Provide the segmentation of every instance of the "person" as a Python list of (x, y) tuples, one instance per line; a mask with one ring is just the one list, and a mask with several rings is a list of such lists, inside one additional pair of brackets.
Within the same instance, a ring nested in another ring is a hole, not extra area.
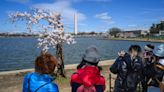
[(99, 52), (98, 51), (96, 46), (89, 46), (86, 50), (81, 62), (77, 67), (77, 71), (71, 76), (71, 80), (70, 85), (71, 83), (72, 92), (104, 92), (105, 88), (105, 80), (103, 76), (101, 76), (100, 71), (102, 70), (101, 67), (99, 67), (97, 66), (100, 60)]
[(54, 77), (52, 76), (55, 68), (57, 64), (57, 59), (53, 56), (51, 54), (45, 53), (47, 54), (42, 54), (36, 58), (35, 63), (35, 72), (26, 74), (24, 78), (23, 87), (23, 92), (59, 92), (58, 87), (54, 82), (53, 84)]
[(155, 49), (154, 45), (150, 44), (146, 44), (148, 45), (145, 45), (144, 49), (143, 58), (146, 60), (143, 62), (148, 63), (145, 61), (152, 61), (153, 53), (154, 47)]
[(164, 74), (164, 44), (162, 44), (156, 47), (155, 48), (153, 51), (154, 56), (153, 63), (153, 68), (151, 72), (151, 78), (148, 82), (149, 87), (148, 88), (148, 92), (164, 92), (164, 84), (162, 82)]
[(151, 75), (153, 64), (152, 59), (153, 61), (153, 55), (154, 45), (150, 44), (146, 44), (148, 45), (145, 45), (144, 49), (143, 58), (144, 69), (143, 70), (143, 78), (141, 82), (142, 86), (142, 92), (147, 92), (147, 87), (148, 87), (147, 83), (151, 77)]
[(140, 81), (141, 79), (141, 75), (143, 67), (141, 56), (141, 47), (137, 45), (131, 45), (128, 51), (128, 53), (126, 53), (123, 51), (119, 52), (118, 55), (119, 55), (115, 62), (113, 64), (110, 68), (110, 71), (115, 74), (117, 74), (117, 77), (115, 81), (114, 91), (112, 92), (136, 92), (137, 86), (137, 85)]

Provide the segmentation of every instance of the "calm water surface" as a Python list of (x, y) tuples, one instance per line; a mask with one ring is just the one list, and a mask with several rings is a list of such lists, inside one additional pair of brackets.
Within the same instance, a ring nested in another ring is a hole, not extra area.
[[(35, 59), (39, 54), (40, 53), (40, 49), (37, 48), (37, 39), (35, 38), (0, 38), (0, 71), (14, 70), (21, 69), (33, 68)], [(65, 64), (69, 64), (78, 63), (81, 61), (81, 58), (86, 48), (91, 45), (96, 45), (98, 48), (101, 55), (101, 60), (113, 59), (117, 57), (117, 52), (121, 50), (127, 50), (129, 46), (133, 44), (137, 44), (143, 47), (146, 44), (150, 43), (155, 45), (155, 46), (160, 44), (161, 43), (144, 42), (126, 41), (119, 41), (109, 40), (105, 40), (94, 38), (76, 38), (77, 43), (73, 45), (69, 45), (65, 44), (64, 47)], [(55, 50), (51, 48), (50, 52), (51, 54), (55, 54)]]

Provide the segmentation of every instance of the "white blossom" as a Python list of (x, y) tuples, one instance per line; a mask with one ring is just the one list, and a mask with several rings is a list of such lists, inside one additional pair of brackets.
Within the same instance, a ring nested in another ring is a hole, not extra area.
[(63, 25), (60, 21), (60, 19), (61, 15), (58, 13), (46, 10), (38, 9), (34, 9), (33, 12), (27, 13), (29, 12), (18, 12), (10, 13), (9, 16), (12, 22), (15, 22), (19, 20), (24, 21), (26, 21), (27, 27), (27, 29), (31, 32), (33, 27), (32, 26), (40, 23), (39, 22), (39, 21), (44, 20), (45, 20), (49, 23), (46, 25), (39, 26), (43, 31), (42, 30), (39, 34), (38, 41), (38, 48), (41, 48), (44, 53), (48, 52), (49, 48), (49, 47), (56, 48), (57, 43), (58, 44), (63, 44), (61, 43), (66, 42), (68, 44), (74, 44), (75, 42), (75, 41), (72, 35), (68, 34), (65, 34), (64, 31)]

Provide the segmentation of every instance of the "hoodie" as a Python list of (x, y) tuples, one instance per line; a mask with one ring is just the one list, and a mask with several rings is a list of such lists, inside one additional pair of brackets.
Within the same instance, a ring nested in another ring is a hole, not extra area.
[[(53, 77), (47, 74), (39, 74), (35, 72), (34, 73), (30, 73), (26, 74), (25, 78), (24, 76), (23, 88), (22, 92), (59, 92), (58, 87), (55, 83), (53, 83), (51, 82), (55, 79)], [(38, 90), (38, 91), (35, 90), (39, 89)]]
[(100, 85), (104, 87), (105, 90), (105, 80), (103, 76), (102, 77), (99, 71), (98, 67), (94, 66), (87, 65), (83, 67), (78, 69), (76, 73), (74, 73), (71, 77), (71, 84), (74, 83), (76, 83), (80, 85), (78, 86), (82, 85), (86, 87), (90, 87), (95, 86), (96, 88), (96, 84), (98, 87)]

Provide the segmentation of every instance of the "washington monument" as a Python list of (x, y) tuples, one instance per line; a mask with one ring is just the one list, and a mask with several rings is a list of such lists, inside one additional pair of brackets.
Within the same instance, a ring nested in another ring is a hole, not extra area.
[(74, 16), (74, 33), (76, 36), (78, 32), (77, 21), (77, 13), (75, 13)]

